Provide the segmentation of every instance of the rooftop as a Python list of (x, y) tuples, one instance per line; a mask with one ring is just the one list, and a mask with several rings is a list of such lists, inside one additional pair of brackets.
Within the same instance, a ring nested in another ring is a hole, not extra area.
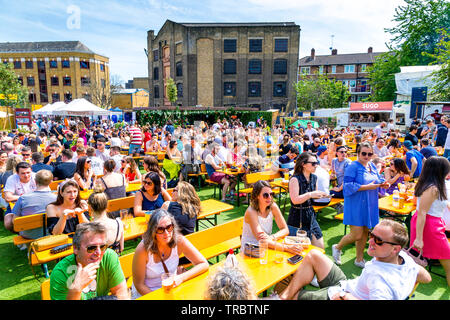
[(375, 52), (369, 53), (364, 53), (341, 54), (331, 55), (315, 55), (314, 59), (310, 56), (303, 57), (299, 61), (299, 66), (308, 66), (331, 65), (356, 64), (373, 63), (378, 55), (382, 54), (384, 52)]
[(228, 23), (224, 22), (221, 22), (217, 23), (178, 23), (186, 27), (264, 27), (271, 26), (275, 27), (290, 26), (296, 26), (295, 22), (259, 22), (237, 23), (233, 23), (235, 22)]
[(83, 53), (96, 54), (86, 46), (79, 41), (49, 41), (47, 42), (6, 42), (0, 43), (0, 53), (19, 53), (42, 52), (76, 52)]

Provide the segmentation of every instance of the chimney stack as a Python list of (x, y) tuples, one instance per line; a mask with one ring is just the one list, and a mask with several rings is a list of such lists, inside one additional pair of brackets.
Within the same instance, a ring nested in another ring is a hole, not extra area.
[(332, 49), (332, 55), (337, 55), (337, 49)]
[(373, 48), (371, 47), (368, 48), (368, 53), (372, 53), (373, 52)]
[(315, 50), (313, 47), (311, 50), (311, 59), (314, 60), (315, 58)]

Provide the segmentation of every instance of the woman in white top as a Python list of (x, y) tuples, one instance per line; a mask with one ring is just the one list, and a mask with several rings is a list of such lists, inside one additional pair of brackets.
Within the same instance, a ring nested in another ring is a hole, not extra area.
[(422, 172), (416, 185), (414, 194), (417, 198), (417, 211), (412, 217), (410, 225), (411, 231), (410, 242), (411, 246), (422, 252), (425, 258), (439, 260), (445, 271), (448, 285), (450, 287), (450, 245), (445, 233), (445, 224), (443, 218), (444, 212), (450, 205), (447, 196), (445, 183), (445, 179), (450, 172), (450, 163), (446, 158), (442, 157), (432, 156), (426, 160)]
[[(241, 241), (241, 247), (244, 247), (245, 243), (249, 243), (258, 244), (259, 241), (264, 239), (268, 241), (268, 247), (275, 250), (281, 250), (296, 254), (301, 254), (302, 250), (302, 246), (295, 244), (288, 244), (278, 243), (277, 240), (283, 238), (289, 234), (288, 227), (277, 204), (273, 200), (273, 193), (270, 184), (266, 181), (260, 180), (254, 184), (249, 206), (246, 211), (244, 216), (243, 231)], [(279, 230), (276, 234), (272, 234), (273, 222), (274, 218)]]
[[(161, 274), (164, 274), (166, 267), (170, 273), (176, 274), (174, 280), (174, 286), (180, 285), (181, 283), (207, 271), (209, 267), (208, 262), (196, 248), (178, 231), (178, 227), (174, 218), (170, 213), (162, 209), (153, 212), (149, 221), (147, 230), (143, 236), (143, 241), (137, 246), (132, 265), (133, 274), (132, 299), (135, 299), (150, 292), (158, 289), (162, 287)], [(194, 265), (191, 269), (183, 273), (178, 273), (179, 256), (182, 254)]]

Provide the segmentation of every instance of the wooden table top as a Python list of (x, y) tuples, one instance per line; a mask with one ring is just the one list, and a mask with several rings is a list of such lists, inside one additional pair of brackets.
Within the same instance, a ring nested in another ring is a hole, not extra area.
[(201, 201), (201, 210), (197, 218), (197, 219), (201, 219), (211, 215), (218, 214), (222, 212), (228, 211), (234, 208), (234, 206), (230, 204), (213, 199), (209, 199)]
[(379, 209), (388, 211), (393, 212), (397, 214), (404, 215), (408, 215), (417, 208), (413, 201), (409, 201), (407, 202), (405, 201), (403, 208), (399, 209), (392, 206), (393, 197), (394, 196), (390, 195), (379, 199)]
[[(283, 262), (279, 263), (275, 263), (275, 250), (269, 249), (268, 260), (267, 264), (261, 265), (258, 258), (251, 258), (244, 255), (242, 251), (236, 255), (239, 265), (250, 280), (257, 294), (261, 293), (285, 278), (295, 272), (301, 262), (294, 265), (289, 264), (286, 259), (294, 255), (287, 252), (280, 252), (283, 256)], [(200, 300), (204, 299), (204, 294), (207, 286), (208, 276), (214, 274), (218, 268), (222, 266), (225, 259), (220, 262), (209, 267), (208, 271), (198, 276), (183, 283), (179, 286), (172, 289), (169, 293), (165, 293), (163, 289), (158, 289), (139, 298), (138, 300)], [(304, 251), (306, 255), (312, 248), (319, 248), (311, 246)]]
[[(126, 188), (126, 192), (132, 192), (140, 190), (142, 188), (142, 184), (140, 183), (129, 183)], [(93, 190), (91, 189), (89, 190), (82, 190), (80, 191), (80, 195), (81, 199), (86, 200), (90, 197), (89, 196), (93, 193)]]

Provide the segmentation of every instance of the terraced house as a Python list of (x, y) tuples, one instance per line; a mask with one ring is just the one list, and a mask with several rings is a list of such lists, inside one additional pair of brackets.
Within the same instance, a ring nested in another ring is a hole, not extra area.
[(166, 84), (168, 77), (174, 79), (178, 90), (178, 98), (175, 105), (183, 108), (199, 106), (208, 107), (250, 107), (263, 110), (284, 107), (289, 104), (295, 106), (295, 93), (293, 85), (297, 78), (298, 64), (300, 27), (292, 22), (258, 23), (178, 23), (167, 20), (155, 37), (154, 30), (149, 30), (147, 35), (149, 85), (150, 93), (149, 106), (155, 108), (174, 108), (167, 99)]
[(53, 41), (51, 42), (12, 42), (0, 43), (0, 62), (12, 64), (20, 82), (29, 90), (29, 104), (41, 106), (59, 101), (69, 102), (78, 98), (84, 98), (98, 105), (103, 105), (110, 93), (109, 58), (95, 53), (79, 41)]
[(331, 55), (315, 55), (315, 48), (311, 49), (311, 55), (300, 59), (299, 64), (299, 80), (306, 78), (316, 77), (322, 74), (331, 79), (335, 79), (344, 83), (348, 88), (351, 95), (350, 102), (358, 102), (368, 97), (371, 93), (371, 88), (368, 82), (368, 67), (374, 64), (375, 58), (383, 52), (373, 52), (373, 48), (369, 47), (366, 53), (338, 54), (337, 49), (333, 49)]

